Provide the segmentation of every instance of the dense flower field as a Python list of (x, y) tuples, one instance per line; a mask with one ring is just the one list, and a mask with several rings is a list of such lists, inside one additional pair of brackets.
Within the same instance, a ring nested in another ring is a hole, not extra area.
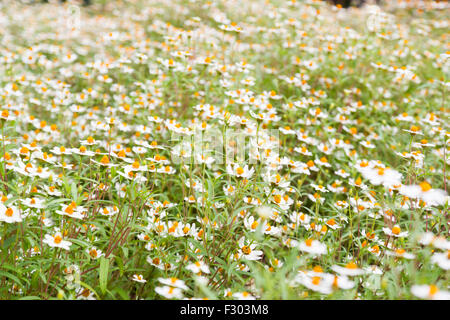
[(96, 3), (86, 8), (69, 3), (24, 5), (13, 1), (0, 4), (0, 157), (0, 299), (450, 299), (449, 286), (450, 251), (448, 210), (449, 108), (446, 95), (450, 83), (449, 8), (448, 2), (388, 1), (388, 5), (343, 9), (321, 1), (247, 0), (136, 1)]

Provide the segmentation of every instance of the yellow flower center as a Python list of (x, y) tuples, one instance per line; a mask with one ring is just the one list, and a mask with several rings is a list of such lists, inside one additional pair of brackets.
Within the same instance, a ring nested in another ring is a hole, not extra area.
[(323, 268), (322, 270), (321, 266), (318, 265), (314, 267), (313, 270), (314, 272), (321, 273), (323, 272)]
[(105, 155), (104, 155), (101, 160), (100, 162), (103, 164), (109, 164), (109, 158)]
[(316, 285), (320, 285), (319, 284), (321, 280), (321, 278), (316, 276), (317, 277), (313, 277), (312, 280), (312, 284)]
[(401, 231), (400, 227), (396, 226), (395, 225), (392, 229), (392, 233), (396, 235), (400, 234)]
[(54, 237), (54, 242), (57, 244), (61, 243), (62, 239), (61, 236), (58, 235)]
[(7, 208), (5, 212), (5, 215), (8, 217), (12, 217), (14, 212), (12, 208)]
[(438, 287), (434, 285), (430, 285), (429, 291), (429, 295), (432, 296), (438, 292), (439, 291)]
[(251, 249), (249, 246), (243, 246), (241, 249), (243, 253), (247, 255), (251, 253), (252, 250)]
[(424, 181), (425, 182), (423, 182), (419, 184), (421, 188), (422, 191), (425, 192), (429, 191), (432, 188), (430, 184)]
[(82, 296), (87, 297), (90, 295), (90, 291), (88, 289), (84, 289), (81, 294)]
[(281, 201), (281, 195), (274, 195), (274, 200), (276, 203), (280, 203)]

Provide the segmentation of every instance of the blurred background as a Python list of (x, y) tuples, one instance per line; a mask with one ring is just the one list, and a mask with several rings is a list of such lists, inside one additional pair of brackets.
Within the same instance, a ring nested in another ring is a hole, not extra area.
[[(27, 4), (48, 3), (52, 4), (65, 3), (67, 2), (79, 5), (88, 6), (93, 4), (105, 6), (109, 2), (120, 2), (124, 3), (131, 2), (135, 2), (132, 0), (69, 0), (15, 0), (22, 3)], [(394, 2), (395, 0), (316, 0), (326, 2), (343, 8), (356, 7), (360, 7), (366, 4), (374, 4), (381, 5), (386, 4), (390, 1)], [(436, 2), (446, 2), (449, 0), (430, 0)], [(305, 1), (299, 0), (285, 0), (288, 1), (303, 2)], [(419, 0), (410, 0), (410, 2), (422, 2)], [(188, 0), (191, 2), (200, 2), (197, 0)], [(171, 1), (169, 0), (160, 0), (163, 1)], [(0, 2), (4, 2), (4, 0), (0, 0)], [(8, 3), (11, 0), (7, 0)], [(250, 1), (248, 0), (242, 0), (245, 1)]]

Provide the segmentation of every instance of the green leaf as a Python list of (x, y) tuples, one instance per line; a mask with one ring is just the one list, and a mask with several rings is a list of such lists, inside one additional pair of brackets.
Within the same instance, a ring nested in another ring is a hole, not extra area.
[(116, 256), (115, 259), (118, 266), (120, 272), (120, 276), (123, 276), (124, 272), (124, 265), (122, 259), (120, 257)]
[(71, 185), (71, 189), (72, 199), (75, 201), (77, 201), (78, 196), (78, 192), (76, 184), (73, 182)]
[(24, 296), (26, 297), (22, 297), (17, 300), (41, 300), (41, 298), (37, 296)]
[(106, 291), (107, 283), (108, 279), (109, 265), (109, 259), (102, 257), (101, 256), (100, 261), (99, 275), (100, 289), (103, 295)]
[(0, 271), (0, 279), (3, 276), (9, 278), (21, 286), (22, 286), (22, 283), (20, 279), (16, 276), (8, 272), (4, 271)]
[(123, 289), (119, 287), (117, 287), (113, 289), (111, 293), (115, 293), (119, 294), (122, 299), (125, 300), (129, 300), (130, 298), (127, 292)]

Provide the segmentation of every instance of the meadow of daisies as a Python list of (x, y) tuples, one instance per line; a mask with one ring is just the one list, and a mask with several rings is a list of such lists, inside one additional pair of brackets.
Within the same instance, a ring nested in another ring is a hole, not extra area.
[(446, 2), (395, 0), (383, 5), (344, 9), (320, 1), (280, 0), (173, 0), (138, 0), (130, 1), (95, 1), (87, 8), (74, 2), (25, 5), (16, 0), (0, 3), (0, 157), (0, 299), (449, 299), (450, 242), (449, 237), (449, 110), (448, 97), (450, 5)]

